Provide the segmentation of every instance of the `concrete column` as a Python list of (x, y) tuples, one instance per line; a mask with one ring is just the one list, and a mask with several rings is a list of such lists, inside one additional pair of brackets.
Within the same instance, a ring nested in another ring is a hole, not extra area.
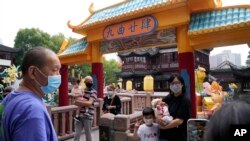
[(68, 92), (68, 65), (62, 65), (60, 70), (61, 78), (61, 84), (59, 88), (59, 106), (65, 106), (69, 105)]
[(183, 25), (178, 27), (177, 28), (177, 39), (178, 55), (179, 71), (180, 75), (184, 78), (186, 86), (187, 91), (187, 95), (190, 96), (191, 102), (191, 116), (192, 118), (196, 118), (196, 102), (195, 85), (194, 68), (195, 70), (194, 61), (194, 51), (192, 47), (190, 45), (188, 35), (188, 25)]
[(130, 120), (129, 115), (116, 115), (114, 121), (114, 141), (127, 141), (127, 135), (129, 131), (128, 130), (130, 126)]
[(115, 141), (114, 138), (114, 117), (116, 117), (112, 114), (108, 113), (106, 114), (105, 114), (100, 117), (99, 130), (99, 140), (102, 141)]
[(103, 87), (104, 81), (104, 77), (103, 73), (104, 75), (103, 64), (103, 56), (101, 52), (100, 51), (100, 44), (99, 42), (95, 42), (91, 44), (92, 52), (92, 75), (95, 75), (97, 80), (97, 90), (98, 98), (103, 98), (104, 96), (103, 92), (104, 86)]

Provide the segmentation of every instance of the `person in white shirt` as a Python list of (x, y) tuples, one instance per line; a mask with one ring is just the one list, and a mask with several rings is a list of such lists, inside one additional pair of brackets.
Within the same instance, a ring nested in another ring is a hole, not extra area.
[(154, 123), (155, 118), (155, 114), (153, 109), (149, 107), (145, 107), (142, 112), (143, 116), (143, 120), (144, 122), (142, 125), (140, 121), (138, 121), (136, 122), (134, 132), (134, 140), (147, 141), (159, 141), (159, 131), (158, 124), (156, 123)]

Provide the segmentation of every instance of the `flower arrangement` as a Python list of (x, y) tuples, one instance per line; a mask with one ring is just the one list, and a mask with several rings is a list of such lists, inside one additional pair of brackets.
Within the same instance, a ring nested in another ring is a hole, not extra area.
[(1, 73), (0, 74), (1, 75), (3, 79), (2, 81), (3, 83), (8, 85), (9, 86), (12, 84), (10, 83), (14, 83), (18, 77), (18, 73), (19, 65), (17, 68), (15, 65), (11, 65), (10, 68), (7, 68)]

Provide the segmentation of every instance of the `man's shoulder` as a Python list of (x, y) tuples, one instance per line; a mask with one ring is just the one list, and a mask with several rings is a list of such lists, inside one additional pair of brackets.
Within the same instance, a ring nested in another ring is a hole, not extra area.
[(39, 99), (35, 97), (37, 96), (33, 96), (28, 94), (15, 95), (14, 93), (14, 95), (10, 95), (7, 100), (4, 106), (4, 110), (6, 114), (10, 116), (12, 115), (17, 116), (21, 118), (24, 116), (31, 118), (35, 117), (38, 118), (42, 118), (45, 110), (45, 108), (43, 104), (42, 100), (37, 100)]

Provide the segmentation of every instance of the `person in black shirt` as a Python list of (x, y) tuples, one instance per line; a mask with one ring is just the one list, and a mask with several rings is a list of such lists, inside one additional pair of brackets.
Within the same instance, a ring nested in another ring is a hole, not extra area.
[(107, 95), (104, 99), (103, 107), (102, 109), (104, 113), (111, 113), (115, 115), (120, 114), (121, 112), (121, 101), (119, 97), (120, 96), (115, 95), (115, 86), (111, 84), (111, 86), (110, 84), (107, 88)]
[(187, 139), (187, 121), (190, 117), (190, 100), (186, 95), (186, 89), (185, 85), (184, 80), (181, 76), (177, 75), (172, 75), (169, 80), (170, 86), (170, 94), (165, 97), (162, 101), (166, 103), (168, 103), (170, 115), (174, 118), (173, 119), (170, 123), (166, 125), (162, 124), (163, 121), (159, 118), (157, 116), (157, 120), (159, 124), (160, 130), (160, 141), (186, 141)]

